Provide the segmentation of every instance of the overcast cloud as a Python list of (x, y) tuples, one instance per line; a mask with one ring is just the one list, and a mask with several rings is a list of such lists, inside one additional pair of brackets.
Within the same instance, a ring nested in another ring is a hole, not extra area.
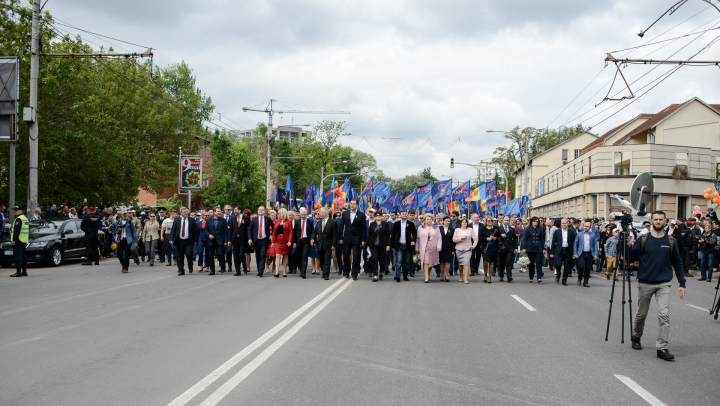
[[(692, 0), (675, 13), (660, 20), (642, 40), (635, 34), (658, 18), (676, 0), (595, 1), (586, 0), (456, 1), (246, 1), (132, 0), (105, 2), (85, 0), (50, 0), (45, 7), (56, 17), (81, 28), (155, 48), (155, 62), (164, 65), (185, 60), (196, 72), (199, 87), (212, 97), (219, 113), (232, 119), (231, 127), (253, 128), (258, 121), (267, 121), (267, 115), (240, 110), (272, 98), (301, 105), (350, 111), (352, 115), (284, 115), (281, 123), (311, 123), (323, 119), (348, 121), (353, 136), (405, 138), (401, 143), (368, 137), (372, 146), (358, 137), (348, 137), (342, 142), (374, 155), (385, 174), (397, 178), (430, 166), (435, 176), (450, 175), (466, 180), (475, 174), (471, 168), (449, 168), (450, 156), (463, 163), (491, 158), (494, 148), (504, 144), (501, 134), (486, 134), (486, 129), (509, 130), (515, 126), (556, 127), (573, 117), (571, 113), (589, 111), (606, 94), (615, 66), (603, 69), (605, 53), (642, 44), (686, 20), (657, 40), (683, 35), (697, 28), (720, 27), (720, 13), (700, 0)], [(619, 113), (592, 129), (599, 134), (642, 112), (653, 113), (670, 104), (697, 96), (709, 103), (720, 103), (720, 73), (716, 67), (685, 67)], [(694, 37), (639, 49), (628, 57), (663, 59), (680, 50), (672, 59), (688, 58), (720, 34), (720, 30), (707, 32), (682, 50)], [(662, 66), (632, 85), (635, 92), (672, 67)], [(627, 101), (581, 123), (594, 126), (624, 105)], [(635, 65), (624, 71), (630, 82), (648, 72), (648, 67)], [(428, 137), (439, 147), (452, 144), (452, 136), (462, 139), (449, 150), (427, 145), (411, 153)], [(552, 121), (599, 71), (600, 75), (556, 121)], [(718, 44), (695, 59), (720, 60)], [(584, 117), (588, 118), (612, 104), (606, 103)], [(82, 38), (104, 44), (85, 33)], [(616, 82), (613, 93), (623, 90)], [(122, 45), (132, 51), (143, 49)]]

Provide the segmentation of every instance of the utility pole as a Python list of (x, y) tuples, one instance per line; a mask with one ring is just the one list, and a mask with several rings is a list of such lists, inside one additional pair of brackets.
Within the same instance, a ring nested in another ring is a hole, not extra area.
[(528, 140), (526, 136), (525, 143), (524, 159), (523, 182), (523, 195), (527, 197), (527, 190), (528, 176), (527, 172), (528, 166)]
[(28, 123), (29, 131), (29, 161), (28, 184), (27, 209), (34, 208), (38, 206), (38, 136), (39, 132), (38, 127), (38, 88), (39, 66), (39, 55), (38, 55), (40, 8), (40, 0), (33, 0), (31, 40), (31, 64), (30, 79), (29, 102), (32, 113), (35, 119)]

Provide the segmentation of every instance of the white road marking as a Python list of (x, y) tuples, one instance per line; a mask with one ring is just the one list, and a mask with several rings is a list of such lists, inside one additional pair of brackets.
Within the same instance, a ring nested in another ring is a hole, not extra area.
[(710, 310), (706, 309), (693, 305), (689, 304), (685, 304), (688, 306), (701, 310), (705, 311), (709, 311)]
[(630, 378), (625, 376), (619, 375), (613, 375), (617, 378), (641, 397), (650, 404), (654, 406), (666, 406), (666, 404), (661, 401), (643, 388)]
[(334, 283), (329, 287), (296, 311), (255, 341), (224, 363), (170, 403), (168, 406), (180, 406), (184, 405), (204, 390), (215, 381), (275, 335), (320, 300), (331, 291), (341, 284), (345, 279), (344, 278)]
[(511, 295), (512, 297), (528, 309), (528, 310), (533, 311), (537, 311), (537, 310), (525, 301), (518, 296), (516, 295)]
[(43, 306), (55, 304), (102, 293), (109, 291), (151, 282), (162, 279), (172, 277), (172, 275), (166, 275), (160, 277), (132, 282), (127, 284), (114, 286), (103, 289), (70, 296), (59, 299), (21, 308), (8, 310), (0, 313), (3, 316), (18, 312), (29, 310)]
[(236, 387), (285, 343), (291, 338), (305, 325), (346, 288), (350, 285), (351, 281), (349, 280), (339, 288), (319, 305), (310, 312), (300, 321), (296, 324), (266, 349), (244, 367), (227, 382), (219, 388), (204, 401), (199, 406), (215, 406), (229, 393)]

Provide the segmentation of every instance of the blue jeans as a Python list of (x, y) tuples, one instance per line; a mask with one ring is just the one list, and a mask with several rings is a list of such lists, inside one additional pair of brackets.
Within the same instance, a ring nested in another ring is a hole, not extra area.
[(165, 237), (164, 241), (167, 257), (167, 258), (168, 263), (172, 262), (172, 258), (174, 253), (175, 253), (175, 257), (177, 261), (177, 255), (175, 250), (175, 246), (170, 244), (168, 239), (166, 238)]
[[(202, 267), (209, 267), (210, 263), (213, 259), (213, 255), (211, 251), (211, 244), (207, 241), (199, 240), (196, 248), (198, 256), (198, 260), (197, 264)], [(204, 258), (204, 263), (202, 262)]]
[[(412, 257), (415, 251), (410, 249), (404, 245), (398, 244), (398, 247), (396, 249), (396, 266), (395, 270), (396, 274), (396, 277), (400, 277), (401, 275), (407, 277), (409, 272), (411, 268), (415, 266), (412, 262)], [(412, 245), (410, 248), (414, 248)]]
[[(714, 258), (715, 253), (707, 253), (703, 252), (701, 260), (701, 279), (711, 279), (713, 270)], [(707, 278), (705, 277), (707, 272)]]

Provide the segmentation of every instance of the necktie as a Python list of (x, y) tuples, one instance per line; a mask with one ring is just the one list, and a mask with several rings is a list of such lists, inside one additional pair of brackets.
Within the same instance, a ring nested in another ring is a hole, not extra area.
[(186, 223), (184, 218), (182, 221), (183, 222), (181, 231), (181, 237), (184, 238), (185, 238), (186, 227)]
[(262, 238), (263, 221), (263, 217), (261, 215), (259, 223), (258, 238)]
[(305, 226), (306, 222), (304, 220), (302, 223), (301, 234), (301, 238), (306, 238), (304, 237), (305, 235)]
[(325, 221), (324, 219), (321, 225), (321, 233), (323, 232), (326, 219)]
[(237, 219), (237, 223), (238, 227), (240, 227), (241, 221), (240, 216), (238, 216)]

